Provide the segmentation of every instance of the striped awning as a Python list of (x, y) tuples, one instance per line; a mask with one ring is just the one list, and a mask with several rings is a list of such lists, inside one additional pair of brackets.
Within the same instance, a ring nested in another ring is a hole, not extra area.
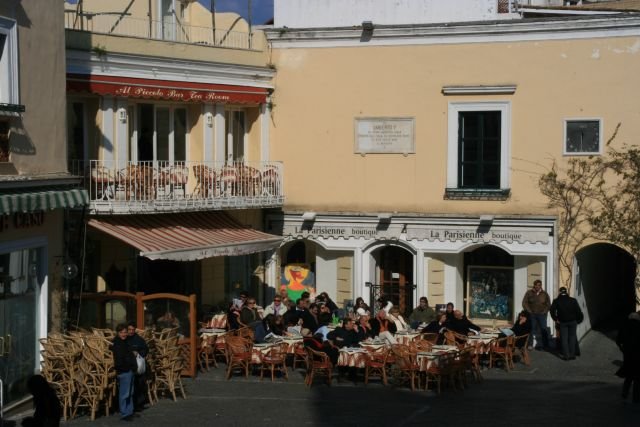
[(140, 250), (140, 255), (153, 260), (193, 261), (218, 256), (230, 256), (243, 255), (270, 250), (278, 247), (282, 241), (281, 237), (262, 232), (241, 224), (223, 212), (216, 211), (212, 212), (194, 212), (174, 214), (121, 215), (97, 217), (89, 220), (88, 225), (106, 233)]
[(29, 191), (21, 190), (0, 194), (0, 214), (5, 215), (20, 212), (33, 212), (37, 211), (79, 207), (85, 206), (89, 204), (89, 197), (87, 191), (83, 189), (57, 189), (59, 190), (37, 191)]

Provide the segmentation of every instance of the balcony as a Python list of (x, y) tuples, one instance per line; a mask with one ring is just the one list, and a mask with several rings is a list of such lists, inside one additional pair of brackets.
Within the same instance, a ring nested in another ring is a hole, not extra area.
[(106, 14), (86, 12), (81, 15), (77, 14), (75, 10), (65, 10), (65, 29), (83, 31), (98, 34), (113, 35), (194, 44), (206, 46), (248, 50), (256, 50), (252, 43), (253, 33), (234, 31), (189, 25), (179, 22), (171, 22), (137, 18), (119, 14)]
[(240, 162), (234, 163), (153, 161), (145, 162), (126, 162), (91, 160), (87, 162), (71, 161), (72, 173), (83, 178), (84, 188), (88, 190), (90, 201), (89, 214), (124, 214), (161, 213), (229, 209), (264, 208), (280, 207), (284, 204), (283, 185), (283, 166), (281, 162)]

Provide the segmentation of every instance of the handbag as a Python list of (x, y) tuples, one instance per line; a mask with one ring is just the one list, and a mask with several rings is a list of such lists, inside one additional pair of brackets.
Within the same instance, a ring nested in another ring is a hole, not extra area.
[(138, 352), (136, 355), (137, 370), (136, 373), (137, 375), (141, 375), (145, 373), (146, 371), (146, 362), (143, 356), (141, 356)]

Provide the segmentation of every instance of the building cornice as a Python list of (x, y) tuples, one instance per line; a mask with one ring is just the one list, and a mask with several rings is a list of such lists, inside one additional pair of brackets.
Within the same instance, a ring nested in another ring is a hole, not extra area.
[(318, 28), (273, 28), (264, 30), (269, 41), (274, 48), (341, 47), (369, 46), (450, 44), (529, 41), (579, 39), (591, 38), (640, 36), (640, 14), (618, 14), (605, 16), (575, 17), (518, 20), (465, 23), (382, 26), (374, 24), (373, 33), (364, 37), (362, 27)]
[(99, 54), (82, 50), (66, 49), (66, 72), (72, 74), (113, 75), (136, 78), (205, 83), (211, 83), (272, 88), (273, 86), (272, 80), (276, 71), (267, 67), (260, 67), (200, 61), (191, 61), (115, 53)]

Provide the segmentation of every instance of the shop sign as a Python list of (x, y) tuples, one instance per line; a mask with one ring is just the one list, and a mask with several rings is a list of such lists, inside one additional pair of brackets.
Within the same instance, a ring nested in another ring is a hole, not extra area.
[(409, 227), (407, 230), (407, 239), (435, 241), (453, 241), (490, 242), (501, 242), (501, 241), (522, 243), (529, 242), (534, 242), (549, 243), (549, 232), (546, 230), (534, 230), (523, 228), (514, 227), (483, 230), (476, 228), (447, 228), (431, 227), (427, 226), (425, 227)]
[(355, 152), (360, 154), (379, 153), (397, 153), (404, 154), (415, 153), (414, 135), (415, 121), (413, 118), (357, 118), (355, 121)]
[(85, 92), (118, 97), (167, 100), (179, 102), (262, 104), (266, 102), (268, 92), (266, 88), (247, 86), (194, 82), (131, 78), (119, 76), (67, 74), (67, 90), (74, 92)]
[(285, 226), (284, 231), (285, 236), (321, 237), (326, 238), (363, 238), (367, 239), (392, 238), (399, 238), (402, 229), (402, 225), (392, 225), (387, 228), (379, 228), (373, 225), (356, 225), (352, 226), (334, 225), (314, 225), (308, 227), (303, 225), (293, 225)]
[(125, 85), (114, 88), (114, 95), (125, 97), (148, 98), (165, 99), (174, 101), (193, 102), (227, 102), (231, 100), (229, 94), (221, 94), (214, 92), (209, 92), (192, 90), (170, 89), (158, 87), (154, 88), (140, 87)]
[(44, 225), (45, 216), (44, 211), (37, 211), (33, 212), (17, 212), (10, 215), (8, 214), (0, 215), (0, 232), (13, 228), (14, 229), (25, 229)]
[(371, 224), (352, 225), (336, 224), (313, 224), (309, 225), (301, 224), (296, 225), (292, 224), (285, 225), (283, 229), (283, 235), (288, 237), (323, 238), (338, 238), (397, 239), (406, 232), (406, 240), (421, 240), (447, 242), (466, 241), (482, 243), (499, 242), (517, 243), (536, 242), (545, 244), (549, 242), (549, 230), (513, 227), (482, 230), (472, 227), (451, 228), (425, 225), (415, 225), (391, 224), (385, 227), (381, 227)]

